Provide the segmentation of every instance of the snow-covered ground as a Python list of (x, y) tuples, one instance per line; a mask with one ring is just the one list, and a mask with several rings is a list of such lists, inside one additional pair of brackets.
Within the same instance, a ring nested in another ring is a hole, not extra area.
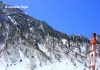
[[(78, 57), (77, 59), (72, 55), (71, 57), (69, 54), (68, 58), (65, 57), (60, 60), (61, 61), (53, 60), (55, 62), (52, 63), (42, 64), (42, 66), (40, 66), (40, 61), (37, 57), (37, 54), (35, 57), (36, 59), (34, 63), (36, 63), (37, 67), (34, 69), (32, 70), (89, 70), (88, 67), (83, 66), (85, 65), (83, 64), (87, 61), (85, 60), (82, 62), (78, 60)], [(25, 53), (24, 55), (22, 51), (19, 51), (21, 61), (20, 59), (20, 62), (17, 61), (16, 63), (11, 63), (10, 61), (11, 65), (8, 65), (8, 62), (5, 62), (5, 57), (2, 56), (2, 58), (0, 58), (0, 68), (3, 70), (31, 70), (32, 67), (30, 58), (27, 58), (25, 55)], [(98, 57), (97, 59), (98, 63), (97, 61), (97, 66), (99, 66), (100, 61), (99, 63), (100, 59)], [(42, 47), (42, 45), (39, 46)], [(1, 54), (4, 55), (4, 53)], [(40, 57), (42, 58), (41, 55)], [(8, 60), (10, 60), (9, 58)]]

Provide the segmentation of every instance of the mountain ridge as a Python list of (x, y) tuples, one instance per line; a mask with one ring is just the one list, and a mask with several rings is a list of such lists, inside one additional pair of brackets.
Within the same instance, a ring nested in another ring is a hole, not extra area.
[[(66, 70), (66, 68), (73, 70), (88, 70), (88, 66), (86, 56), (86, 47), (89, 46), (89, 39), (80, 35), (68, 35), (64, 33), (62, 33), (54, 29), (50, 26), (44, 21), (41, 21), (27, 15), (22, 11), (20, 9), (12, 8), (10, 9), (4, 8), (5, 4), (2, 8), (2, 6), (0, 6), (0, 11), (4, 12), (2, 13), (4, 14), (0, 14), (0, 66), (2, 70), (49, 70)], [(100, 60), (99, 57), (98, 57), (97, 64), (97, 69), (100, 69), (99, 60)], [(98, 49), (97, 53), (97, 57), (98, 56), (100, 51)], [(98, 47), (96, 48), (100, 48), (100, 46), (98, 43), (97, 45)], [(64, 67), (60, 67), (63, 66), (64, 64)], [(81, 67), (79, 66), (82, 65)], [(59, 65), (59, 69), (58, 67)], [(98, 39), (99, 41), (99, 38)]]

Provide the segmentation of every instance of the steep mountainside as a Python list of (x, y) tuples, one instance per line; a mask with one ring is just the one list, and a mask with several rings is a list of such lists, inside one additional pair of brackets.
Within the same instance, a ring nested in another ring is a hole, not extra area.
[[(19, 9), (15, 8), (10, 8), (8, 9), (4, 7), (8, 5), (4, 5), (0, 6), (0, 68), (3, 70), (88, 70), (88, 68), (86, 56), (86, 48), (88, 45), (89, 40), (87, 38), (80, 35), (68, 35), (55, 30), (51, 27), (44, 21), (41, 21), (29, 16)], [(100, 51), (98, 49), (97, 51), (97, 67), (96, 69), (100, 70), (100, 60), (99, 55)], [(97, 48), (99, 49), (100, 48), (99, 44), (97, 44)], [(97, 37), (99, 43), (100, 40), (99, 39), (100, 36)]]

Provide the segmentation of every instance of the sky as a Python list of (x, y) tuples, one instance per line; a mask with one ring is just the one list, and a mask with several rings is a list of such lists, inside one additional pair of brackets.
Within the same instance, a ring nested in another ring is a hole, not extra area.
[(91, 37), (92, 32), (94, 32), (98, 34), (100, 34), (99, 30), (100, 28), (100, 0), (1, 0), (5, 2), (4, 3), (12, 5), (25, 5), (29, 7), (30, 8), (24, 9), (23, 9), (27, 14), (40, 20), (46, 21), (47, 23), (55, 29), (61, 32), (63, 32), (67, 34), (80, 34), (89, 38)]

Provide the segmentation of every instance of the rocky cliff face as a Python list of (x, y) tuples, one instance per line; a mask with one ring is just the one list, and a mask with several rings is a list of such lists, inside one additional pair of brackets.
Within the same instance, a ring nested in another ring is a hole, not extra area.
[[(88, 41), (89, 41), (87, 38), (80, 35), (68, 35), (55, 30), (51, 27), (44, 21), (41, 21), (29, 16), (19, 9), (14, 8), (10, 8), (8, 9), (4, 7), (8, 5), (4, 5), (0, 6), (0, 44), (0, 68), (3, 70), (88, 70), (87, 64), (86, 53), (86, 46), (88, 45)], [(98, 57), (97, 62), (97, 68), (98, 70), (100, 69), (100, 65), (99, 64), (100, 58)], [(97, 57), (98, 55), (99, 56), (99, 49), (97, 53)], [(98, 49), (99, 48), (99, 44), (97, 44)], [(99, 40), (99, 37), (98, 38)]]

